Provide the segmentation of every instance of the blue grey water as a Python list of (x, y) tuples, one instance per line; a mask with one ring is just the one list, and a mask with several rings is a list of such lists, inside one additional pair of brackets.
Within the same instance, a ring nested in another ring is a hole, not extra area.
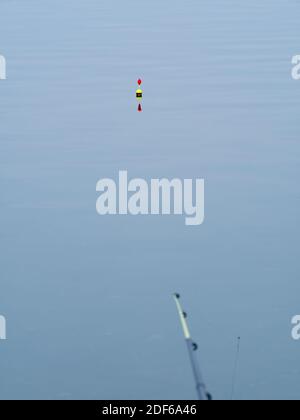
[[(300, 53), (299, 30), (300, 3), (296, 1), (178, 0), (142, 2), (135, 0), (13, 0), (0, 0), (0, 53), (7, 59), (7, 80), (0, 82), (0, 169), (1, 173), (0, 312), (7, 320), (7, 341), (0, 341), (0, 399), (193, 399), (196, 395), (182, 334), (171, 294), (175, 291), (181, 292), (193, 335), (199, 345), (201, 365), (209, 389), (216, 399), (229, 399), (237, 335), (242, 338), (235, 399), (300, 399), (300, 342), (291, 340), (291, 317), (300, 312), (299, 254), (300, 166), (299, 123), (300, 83), (291, 78), (291, 57)], [(120, 169), (128, 169), (130, 177), (151, 178), (155, 177), (206, 178), (206, 218), (203, 226), (186, 228), (183, 217), (99, 217), (96, 212), (96, 182), (103, 177), (116, 178)], [(137, 77), (144, 80), (143, 112), (138, 114), (135, 93)]]

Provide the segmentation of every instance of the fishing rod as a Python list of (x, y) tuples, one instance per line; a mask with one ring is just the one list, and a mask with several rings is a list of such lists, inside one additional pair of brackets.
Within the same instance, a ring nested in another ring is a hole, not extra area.
[(232, 402), (234, 398), (236, 384), (238, 371), (238, 367), (240, 354), (240, 349), (241, 337), (238, 337), (237, 342), (237, 346), (235, 359), (233, 373), (232, 381), (231, 394), (230, 398)]
[(207, 392), (205, 384), (202, 377), (197, 358), (195, 353), (198, 349), (198, 345), (192, 340), (186, 319), (187, 315), (182, 309), (180, 302), (180, 296), (178, 293), (174, 293), (174, 298), (179, 315), (180, 320), (184, 335), (187, 346), (191, 364), (196, 385), (196, 389), (199, 401), (207, 401), (212, 400), (212, 396)]

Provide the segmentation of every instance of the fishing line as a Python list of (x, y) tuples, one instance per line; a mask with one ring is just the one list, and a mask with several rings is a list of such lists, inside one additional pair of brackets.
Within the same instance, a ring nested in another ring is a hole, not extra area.
[(231, 397), (230, 396), (231, 401), (233, 401), (235, 390), (236, 383), (237, 379), (238, 370), (240, 351), (240, 345), (241, 337), (238, 337), (237, 348), (235, 360), (233, 374), (232, 380)]

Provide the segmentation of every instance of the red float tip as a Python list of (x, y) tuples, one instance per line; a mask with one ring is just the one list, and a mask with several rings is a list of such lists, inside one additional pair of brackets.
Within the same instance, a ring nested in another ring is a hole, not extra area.
[(140, 79), (138, 79), (138, 85), (141, 85), (142, 84), (142, 80)]

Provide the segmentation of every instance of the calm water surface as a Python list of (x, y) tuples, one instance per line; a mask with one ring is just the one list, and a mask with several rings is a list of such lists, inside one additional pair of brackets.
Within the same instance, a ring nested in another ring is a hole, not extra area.
[[(0, 398), (191, 399), (195, 397), (193, 381), (171, 293), (181, 291), (193, 334), (199, 345), (203, 371), (214, 398), (229, 398), (236, 337), (242, 336), (240, 367), (236, 395), (237, 399), (300, 398), (300, 345), (290, 339), (290, 317), (300, 312), (299, 259), (300, 162), (299, 125), (300, 83), (291, 79), (291, 57), (300, 53), (299, 32), (300, 3), (296, 1), (178, 0), (142, 2), (135, 0), (43, 0), (0, 0), (0, 52), (8, 61), (8, 80), (0, 82), (0, 205), (0, 313), (7, 317), (9, 340), (0, 342)], [(187, 229), (181, 217), (101, 218), (95, 212), (97, 179), (116, 176), (120, 169), (127, 169), (131, 177), (204, 177), (206, 181), (206, 218), (204, 226)], [(138, 76), (144, 79), (143, 113), (138, 115), (134, 95)]]

